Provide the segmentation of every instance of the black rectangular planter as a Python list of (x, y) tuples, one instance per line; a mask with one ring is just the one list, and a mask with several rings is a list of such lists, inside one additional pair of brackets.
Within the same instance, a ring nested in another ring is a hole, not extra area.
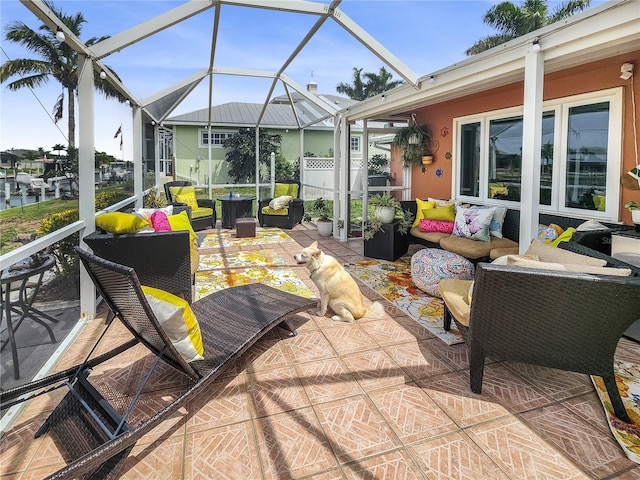
[(367, 257), (392, 261), (396, 260), (408, 252), (409, 238), (408, 232), (402, 235), (398, 230), (399, 226), (399, 220), (391, 224), (383, 224), (382, 229), (374, 233), (373, 237), (369, 240), (364, 240), (364, 255)]

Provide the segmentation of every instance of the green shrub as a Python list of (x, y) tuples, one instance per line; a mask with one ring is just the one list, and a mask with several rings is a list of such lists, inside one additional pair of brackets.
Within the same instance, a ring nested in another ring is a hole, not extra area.
[(116, 203), (129, 197), (125, 192), (121, 191), (106, 191), (100, 192), (95, 194), (95, 211), (103, 210), (108, 207)]
[(144, 198), (143, 203), (144, 208), (162, 208), (167, 205), (166, 198), (162, 195), (157, 195), (157, 189), (154, 187), (149, 190), (147, 194)]
[[(49, 247), (51, 252), (56, 257), (56, 267), (58, 278), (77, 290), (79, 285), (79, 265), (78, 258), (73, 248), (79, 244), (79, 232), (77, 232), (57, 242)], [(79, 219), (78, 209), (71, 209), (62, 212), (53, 214), (42, 220), (37, 232), (39, 236), (49, 234), (75, 222)]]

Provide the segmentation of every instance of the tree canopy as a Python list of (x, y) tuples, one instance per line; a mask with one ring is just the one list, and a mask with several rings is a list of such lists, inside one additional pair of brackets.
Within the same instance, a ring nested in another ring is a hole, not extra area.
[[(227, 149), (226, 157), (229, 175), (233, 178), (236, 183), (245, 183), (252, 182), (255, 178), (255, 128), (240, 128), (238, 132), (225, 139), (223, 143), (224, 148)], [(270, 134), (264, 129), (259, 129), (259, 162), (265, 169), (269, 167), (270, 163), (270, 156), (272, 152), (278, 156), (282, 140), (282, 136), (278, 134)], [(278, 172), (276, 169), (276, 178), (278, 178)]]
[[(51, 78), (63, 85), (63, 92), (58, 98), (53, 108), (53, 114), (56, 122), (62, 119), (64, 111), (65, 90), (66, 92), (68, 123), (68, 143), (71, 150), (75, 147), (75, 95), (78, 83), (78, 55), (70, 46), (56, 38), (56, 34), (43, 23), (35, 31), (23, 22), (17, 21), (6, 25), (5, 40), (18, 44), (37, 55), (40, 58), (28, 58), (10, 59), (0, 66), (0, 82), (5, 84), (9, 90), (15, 91), (25, 88), (35, 88), (45, 85)], [(43, 0), (46, 5), (63, 23), (73, 34), (80, 38), (83, 24), (87, 22), (81, 13), (67, 15), (50, 0)], [(106, 81), (97, 76), (94, 80), (96, 89), (106, 97), (124, 102), (125, 98)], [(83, 42), (89, 47), (109, 37), (93, 37)]]
[(391, 72), (388, 72), (383, 65), (377, 73), (368, 72), (362, 73), (362, 68), (353, 68), (353, 84), (341, 82), (336, 86), (336, 92), (347, 95), (351, 99), (360, 101), (384, 92), (404, 83), (402, 80), (393, 80)]
[(526, 0), (519, 6), (509, 1), (505, 1), (491, 7), (483, 17), (483, 22), (496, 29), (498, 33), (487, 36), (475, 42), (465, 53), (469, 55), (475, 55), (511, 40), (573, 15), (587, 8), (592, 0), (568, 0), (557, 6), (553, 12), (549, 13), (547, 0)]

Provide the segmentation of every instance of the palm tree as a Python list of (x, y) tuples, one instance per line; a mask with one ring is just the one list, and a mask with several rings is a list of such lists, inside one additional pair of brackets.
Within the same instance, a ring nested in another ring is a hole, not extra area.
[(464, 53), (468, 55), (474, 55), (558, 21), (573, 15), (587, 8), (592, 0), (568, 0), (560, 5), (549, 15), (548, 10), (547, 0), (525, 0), (520, 7), (509, 1), (505, 1), (491, 7), (483, 17), (483, 22), (499, 31), (499, 33), (485, 37), (479, 40)]
[(350, 98), (354, 100), (363, 100), (367, 98), (372, 97), (397, 86), (405, 82), (401, 80), (392, 80), (392, 74), (383, 67), (380, 68), (379, 73), (366, 72), (362, 73), (362, 67), (360, 69), (353, 67), (353, 84), (350, 84), (342, 82), (337, 85), (336, 90), (339, 93), (345, 94)]
[[(55, 34), (43, 23), (38, 29), (41, 33), (35, 31), (22, 22), (16, 21), (7, 25), (5, 39), (18, 44), (39, 55), (40, 59), (19, 59), (9, 60), (0, 66), (0, 82), (3, 83), (13, 77), (18, 78), (5, 86), (10, 90), (16, 91), (22, 88), (32, 88), (44, 85), (52, 78), (59, 82), (64, 89), (54, 105), (53, 114), (56, 122), (63, 117), (65, 90), (67, 95), (68, 137), (69, 147), (75, 148), (75, 94), (78, 83), (78, 55), (68, 44), (57, 40)], [(49, 0), (44, 0), (45, 4), (64, 24), (79, 39), (83, 25), (86, 21), (81, 13), (67, 15)], [(124, 103), (126, 99), (105, 80), (96, 77), (95, 82), (96, 89), (108, 98), (115, 98)], [(93, 45), (109, 37), (92, 37), (84, 43), (88, 46)]]

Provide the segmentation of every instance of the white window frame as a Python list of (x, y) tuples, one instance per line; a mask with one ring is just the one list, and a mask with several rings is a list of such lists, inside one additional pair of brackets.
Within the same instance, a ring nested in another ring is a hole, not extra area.
[[(539, 205), (540, 212), (578, 217), (593, 218), (609, 221), (619, 221), (620, 209), (619, 201), (620, 189), (619, 181), (622, 162), (623, 87), (609, 89), (555, 99), (543, 102), (543, 113), (554, 112), (554, 146), (551, 205)], [(567, 136), (569, 108), (598, 103), (609, 102), (609, 123), (608, 127), (606, 196), (607, 200), (606, 211), (589, 210), (565, 207), (564, 202), (566, 187), (565, 181), (567, 165)], [(495, 204), (518, 209), (521, 202), (510, 201), (488, 198), (488, 153), (490, 120), (500, 119), (523, 115), (523, 106), (509, 108), (454, 118), (453, 140), (454, 158), (461, 159), (461, 141), (460, 130), (463, 124), (479, 123), (481, 132), (480, 171), (479, 175), (480, 189), (479, 198), (458, 194), (460, 186), (460, 168), (458, 162), (454, 162), (452, 176), (452, 196), (458, 200), (476, 203)]]
[[(212, 135), (221, 134), (226, 135), (225, 140), (229, 136), (234, 134), (236, 132), (229, 131), (225, 131), (209, 130), (205, 128), (200, 128), (202, 129), (198, 129), (198, 148), (207, 148), (210, 146), (203, 142), (203, 133), (209, 133), (208, 139), (210, 143)], [(224, 148), (221, 143), (215, 143), (211, 144), (211, 148)]]
[[(360, 135), (351, 135), (350, 138), (349, 142), (350, 152), (355, 153), (361, 153), (362, 149), (362, 136)], [(356, 149), (353, 148), (353, 144), (351, 143), (356, 139), (358, 144)]]

